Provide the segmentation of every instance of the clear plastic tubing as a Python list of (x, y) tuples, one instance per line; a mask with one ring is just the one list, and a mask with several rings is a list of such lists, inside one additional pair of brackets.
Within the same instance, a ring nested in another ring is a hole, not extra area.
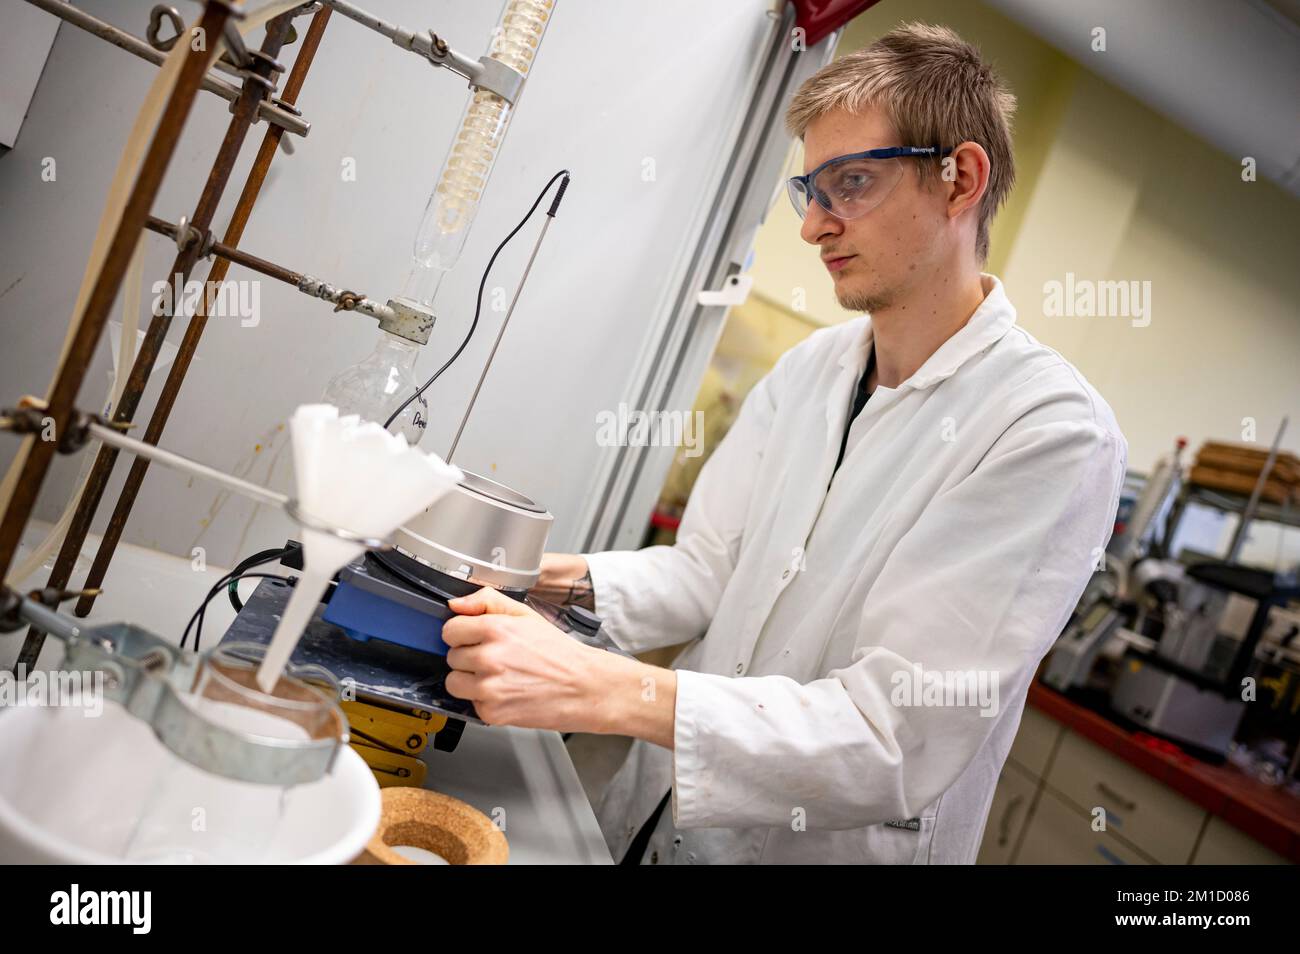
[[(475, 90), (468, 105), (437, 184), (429, 200), (415, 240), (412, 267), (403, 295), (429, 308), (443, 276), (454, 266), (462, 249), (506, 131), (512, 106), (498, 95), (484, 90)], [(507, 0), (488, 55), (527, 76), (555, 6), (555, 0)]]

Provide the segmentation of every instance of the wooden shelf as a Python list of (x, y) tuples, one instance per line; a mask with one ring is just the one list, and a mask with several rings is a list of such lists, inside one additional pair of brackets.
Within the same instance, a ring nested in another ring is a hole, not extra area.
[[(1194, 485), (1186, 485), (1183, 492), (1186, 502), (1192, 502), (1230, 513), (1241, 514), (1246, 508), (1249, 498), (1245, 496)], [(1274, 503), (1260, 499), (1253, 520), (1277, 523), (1293, 527), (1300, 527), (1300, 507), (1293, 506), (1286, 508)]]

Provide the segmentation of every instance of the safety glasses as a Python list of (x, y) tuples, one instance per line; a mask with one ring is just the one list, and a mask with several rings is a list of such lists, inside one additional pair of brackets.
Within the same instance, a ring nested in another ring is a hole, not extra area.
[(837, 157), (827, 161), (805, 175), (790, 177), (786, 190), (801, 220), (814, 200), (829, 213), (847, 221), (862, 216), (883, 202), (902, 176), (903, 169), (900, 158), (930, 158), (948, 156), (952, 148), (928, 147), (886, 147)]

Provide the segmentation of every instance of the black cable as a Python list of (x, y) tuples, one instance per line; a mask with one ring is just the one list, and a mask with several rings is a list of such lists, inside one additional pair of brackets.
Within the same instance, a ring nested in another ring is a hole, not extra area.
[[(200, 649), (202, 630), (207, 606), (220, 590), (219, 586), (210, 592), (199, 612), (197, 625), (195, 632), (194, 648), (196, 652)], [(263, 579), (274, 579), (286, 584), (292, 584), (292, 580), (288, 577), (280, 574), (262, 573), (245, 573), (233, 578), (233, 582), (237, 582), (242, 579), (254, 578)]]
[[(249, 558), (223, 576), (212, 588), (190, 619), (183, 633), (179, 648), (185, 649), (190, 631), (201, 619), (208, 604), (215, 595), (234, 578), (243, 575), (243, 571), (270, 562), (283, 556), (284, 550), (264, 551)], [(256, 559), (264, 554), (266, 558)]]
[[(281, 558), (289, 552), (289, 547), (262, 550), (240, 562), (230, 573), (235, 574), (241, 574), (256, 566), (262, 565), (272, 559)], [(237, 580), (231, 580), (226, 585), (229, 600), (236, 613), (242, 611), (243, 605), (238, 595)]]
[(563, 177), (564, 181), (546, 215), (554, 217), (567, 186), (570, 174), (567, 169), (558, 172), (550, 179), (521, 221), (496, 248), (488, 262), (480, 282), (474, 316), (470, 327), (464, 339), (450, 358), (419, 388), (394, 411), (384, 423), (385, 430), (391, 426), (394, 421), (411, 403), (419, 398), (451, 365), (461, 354), (467, 346), (477, 327), (480, 317), (485, 287), (493, 265), (502, 250), (529, 220), (556, 181)]

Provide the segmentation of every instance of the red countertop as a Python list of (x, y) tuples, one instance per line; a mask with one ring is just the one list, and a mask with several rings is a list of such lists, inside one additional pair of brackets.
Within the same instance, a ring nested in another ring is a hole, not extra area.
[(1293, 862), (1300, 863), (1300, 800), (1280, 787), (1270, 786), (1246, 774), (1232, 764), (1211, 765), (1186, 754), (1159, 751), (1144, 744), (1131, 733), (1098, 713), (1077, 704), (1054, 690), (1035, 681), (1028, 692), (1028, 703), (1080, 735), (1116, 755)]

